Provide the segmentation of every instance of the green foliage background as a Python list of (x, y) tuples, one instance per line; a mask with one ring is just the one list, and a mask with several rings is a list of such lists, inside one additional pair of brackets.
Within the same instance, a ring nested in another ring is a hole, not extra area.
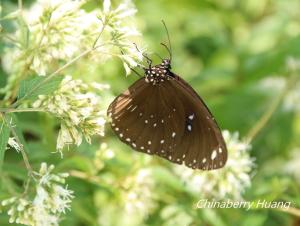
[[(299, 18), (300, 0), (247, 0), (243, 1), (233, 0), (192, 0), (188, 1), (174, 0), (153, 0), (151, 1), (134, 1), (138, 10), (136, 22), (143, 34), (143, 43), (147, 43), (149, 51), (156, 52), (162, 56), (167, 56), (165, 49), (160, 46), (160, 42), (166, 41), (166, 34), (160, 19), (165, 20), (170, 33), (173, 51), (173, 71), (191, 84), (203, 98), (214, 114), (222, 129), (239, 132), (241, 137), (245, 137), (267, 110), (272, 102), (280, 95), (280, 90), (263, 90), (258, 86), (262, 78), (270, 76), (287, 76), (286, 61), (288, 56), (300, 57), (300, 23)], [(169, 163), (156, 158), (149, 159), (133, 151), (119, 141), (107, 126), (105, 138), (95, 137), (91, 146), (86, 143), (77, 148), (72, 146), (69, 151), (65, 151), (63, 160), (58, 154), (51, 153), (55, 150), (58, 122), (51, 116), (41, 113), (18, 113), (18, 122), (28, 146), (30, 161), (34, 169), (38, 169), (41, 162), (45, 161), (56, 165), (56, 171), (72, 172), (68, 182), (70, 188), (75, 191), (75, 198), (72, 204), (72, 211), (65, 216), (62, 225), (99, 225), (98, 217), (101, 212), (107, 213), (107, 225), (117, 225), (119, 218), (123, 211), (121, 185), (125, 178), (150, 161), (155, 173), (154, 178), (157, 183), (154, 191), (158, 204), (158, 208), (137, 225), (210, 225), (217, 226), (236, 225), (267, 226), (296, 225), (297, 218), (292, 215), (276, 210), (258, 209), (247, 211), (243, 209), (205, 210), (192, 207), (198, 199), (185, 191), (179, 181), (168, 172)], [(271, 119), (255, 138), (252, 143), (251, 155), (256, 158), (256, 166), (251, 187), (243, 197), (247, 200), (255, 200), (262, 199), (291, 201), (296, 208), (300, 206), (299, 183), (282, 171), (283, 166), (288, 161), (291, 151), (300, 145), (300, 112), (288, 112), (279, 107), (273, 115)], [(95, 81), (111, 84), (112, 93), (107, 93), (107, 103), (137, 79), (133, 74), (126, 78), (121, 63), (116, 58), (103, 65), (89, 65), (68, 69), (73, 76), (88, 81)], [(6, 150), (0, 187), (0, 200), (9, 197), (10, 191), (22, 193), (22, 186), (27, 174), (21, 155), (12, 150)], [(116, 157), (111, 159), (103, 159), (95, 154), (103, 141), (116, 153)], [(4, 210), (0, 215), (0, 225), (9, 225), (7, 215)], [(7, 76), (1, 68), (0, 81), (1, 87), (5, 85)], [(4, 3), (10, 8), (17, 7), (17, 0)], [(95, 7), (98, 1), (89, 1), (85, 10)], [(29, 6), (33, 1), (25, 1), (25, 7)], [(9, 29), (10, 24), (2, 24), (5, 28)], [(153, 55), (156, 62), (161, 61)], [(0, 51), (4, 48), (0, 42)], [(188, 213), (191, 219), (182, 213)]]

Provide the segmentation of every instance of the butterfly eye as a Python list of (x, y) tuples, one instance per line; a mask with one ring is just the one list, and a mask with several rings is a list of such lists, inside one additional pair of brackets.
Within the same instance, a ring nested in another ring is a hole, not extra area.
[(163, 67), (167, 69), (171, 69), (171, 63), (169, 59), (164, 59), (162, 63), (162, 65), (165, 66)]
[(168, 59), (164, 59), (163, 62), (164, 65), (170, 65), (170, 60)]

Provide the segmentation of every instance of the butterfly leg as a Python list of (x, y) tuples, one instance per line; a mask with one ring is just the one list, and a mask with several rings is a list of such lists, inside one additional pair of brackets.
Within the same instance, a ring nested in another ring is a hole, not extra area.
[(136, 43), (132, 43), (134, 44), (136, 49), (137, 49), (137, 51), (141, 53), (143, 57), (147, 60), (147, 63), (149, 67), (150, 69), (152, 65), (152, 60), (150, 59), (146, 53), (144, 53), (141, 51), (140, 50), (137, 45)]

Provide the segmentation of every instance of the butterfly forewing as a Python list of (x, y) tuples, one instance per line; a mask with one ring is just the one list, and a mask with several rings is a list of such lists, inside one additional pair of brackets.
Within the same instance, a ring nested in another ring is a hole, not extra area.
[(190, 168), (208, 170), (223, 167), (227, 159), (227, 153), (226, 146), (219, 128), (212, 115), (202, 100), (194, 90), (182, 79), (178, 76), (174, 75), (171, 79), (167, 80), (156, 85), (148, 84), (143, 77), (137, 81), (127, 90), (113, 101), (109, 107), (108, 113), (112, 120), (111, 124), (114, 131), (124, 143), (128, 144), (134, 149), (141, 152), (158, 155), (168, 160), (179, 164), (183, 163)]

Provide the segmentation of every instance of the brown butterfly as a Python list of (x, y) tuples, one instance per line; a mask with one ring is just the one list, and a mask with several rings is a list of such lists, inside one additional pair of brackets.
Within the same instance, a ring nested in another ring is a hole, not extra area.
[(110, 105), (108, 109), (108, 114), (111, 118), (111, 127), (121, 141), (131, 146), (134, 150), (152, 155), (157, 155), (170, 161), (179, 164), (184, 164), (188, 167), (195, 169), (209, 170), (216, 169), (223, 167), (227, 160), (227, 149), (220, 128), (205, 103), (189, 84), (171, 71), (171, 47), (169, 43), (170, 49), (166, 46), (170, 54), (170, 58), (162, 60), (161, 64), (151, 66), (151, 59), (148, 67), (144, 69), (145, 75), (137, 81), (115, 99)]

